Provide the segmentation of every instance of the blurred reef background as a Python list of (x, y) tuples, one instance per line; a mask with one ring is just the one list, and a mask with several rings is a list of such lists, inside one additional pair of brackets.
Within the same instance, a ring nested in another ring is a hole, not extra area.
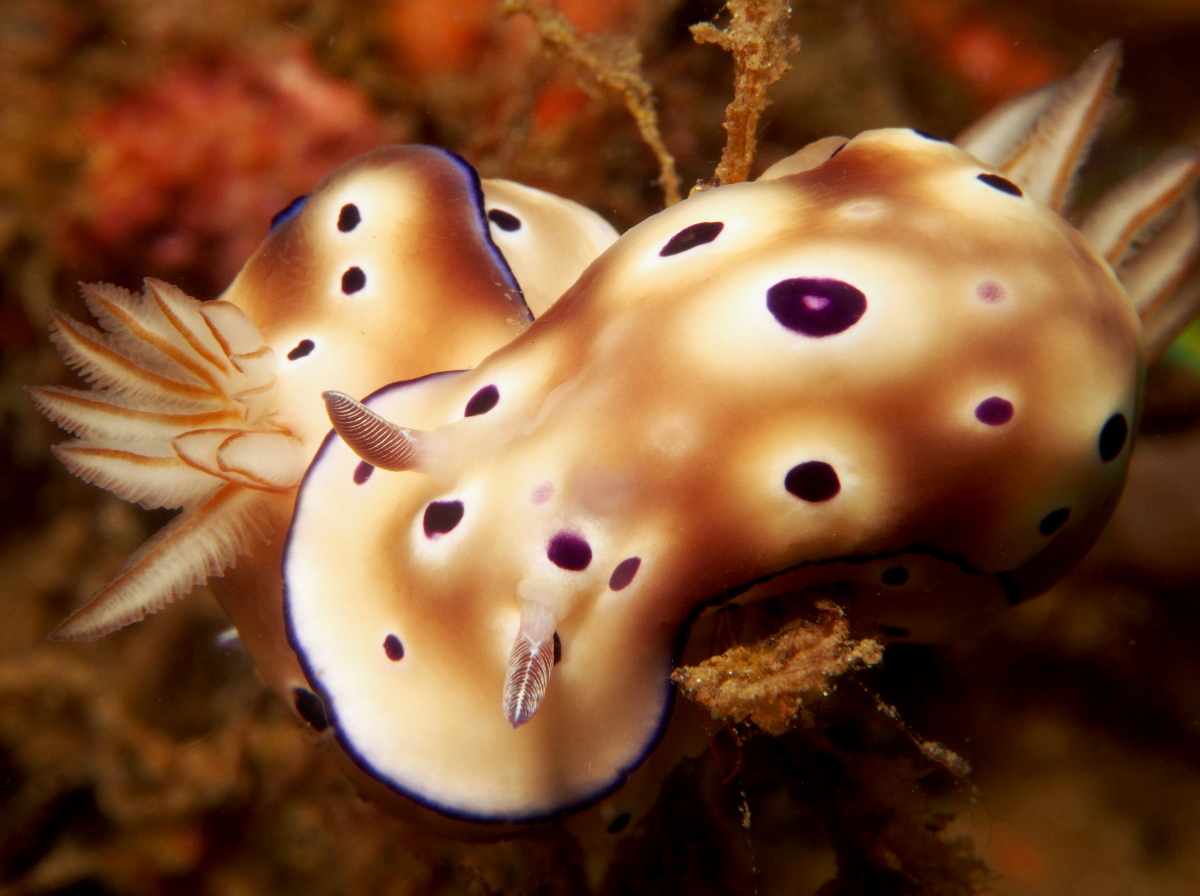
[[(68, 476), (47, 449), (63, 437), (32, 410), (20, 384), (72, 382), (45, 335), (49, 307), (87, 319), (74, 282), (101, 279), (136, 289), (145, 275), (164, 279), (203, 299), (218, 295), (262, 237), (272, 215), (339, 163), (384, 142), (431, 142), (463, 154), (486, 176), (510, 177), (587, 203), (622, 230), (662, 207), (658, 165), (621, 102), (542, 49), (528, 17), (502, 18), (490, 0), (2, 0), (0, 7), (0, 619), (0, 893), (16, 896), (586, 893), (580, 845), (552, 827), (500, 844), (459, 844), (393, 819), (357, 799), (331, 758), (259, 682), (248, 657), (217, 642), (226, 622), (204, 588), (148, 620), (93, 644), (47, 644), (45, 634), (111, 576), (125, 557), (164, 521)], [(1200, 330), (1192, 329), (1150, 374), (1146, 410), (1126, 494), (1108, 531), (1076, 574), (975, 642), (941, 647), (889, 646), (882, 661), (814, 709), (810, 727), (775, 739), (736, 728), (713, 732), (713, 749), (669, 778), (658, 806), (614, 843), (601, 889), (613, 893), (882, 895), (995, 893), (1031, 896), (1185, 896), (1200, 882)], [(896, 124), (951, 137), (997, 102), (1067, 73), (1107, 38), (1124, 40), (1123, 103), (1087, 167), (1082, 204), (1174, 143), (1200, 144), (1200, 0), (841, 0), (796, 0), (792, 25), (802, 44), (764, 116), (756, 173), (812, 139)], [(732, 61), (718, 47), (696, 45), (686, 26), (718, 17), (722, 3), (702, 0), (560, 0), (556, 5), (583, 33), (634, 37), (685, 187), (711, 176), (725, 139), (720, 125), (732, 93)], [(904, 720), (879, 723), (879, 699)]]

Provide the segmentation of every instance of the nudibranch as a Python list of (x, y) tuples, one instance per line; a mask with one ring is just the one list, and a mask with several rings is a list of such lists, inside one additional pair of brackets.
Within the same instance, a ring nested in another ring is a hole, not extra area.
[(474, 369), (390, 384), (364, 400), (332, 389), (325, 398), (335, 430), (316, 455), (300, 489), (283, 561), (287, 634), (336, 737), (363, 771), (393, 790), (443, 815), (479, 822), (532, 822), (560, 816), (613, 792), (654, 747), (672, 707), (669, 673), (687, 623), (706, 605), (846, 582), (862, 595), (850, 609), (882, 635), (938, 634), (943, 617), (976, 616), (1043, 592), (1078, 559), (1108, 518), (1123, 483), (1137, 420), (1146, 352), (1137, 308), (1195, 254), (1168, 224), (1137, 251), (1148, 271), (1132, 298), (1114, 273), (1151, 217), (1177, 217), (1197, 165), (1168, 158), (1139, 181), (1138, 198), (1097, 208), (1090, 243), (1058, 213), (1094, 122), (1116, 51), (1108, 49), (1039, 108), (1027, 124), (1027, 171), (988, 165), (954, 145), (905, 129), (823, 140), (768, 170), (759, 181), (705, 191), (635, 226), (598, 258), (545, 316)]
[[(242, 574), (259, 573), (253, 589), (217, 589), (236, 625), (251, 630), (250, 647), (277, 657), (282, 636), (276, 560), (299, 480), (329, 427), (320, 394), (332, 388), (363, 395), (391, 381), (472, 365), (523, 330), (533, 318), (518, 280), (535, 278), (531, 294), (543, 308), (617, 235), (600, 217), (573, 202), (503, 181), (482, 181), (465, 160), (438, 148), (414, 145), (381, 148), (349, 162), (277, 215), (263, 243), (219, 300), (200, 302), (153, 278), (140, 296), (108, 285), (83, 286), (85, 301), (105, 332), (54, 313), (51, 336), (63, 356), (95, 389), (44, 387), (28, 390), (36, 407), (78, 438), (53, 449), (70, 471), (146, 507), (182, 508), (182, 513), (133, 555), (112, 581), (53, 633), (60, 639), (92, 639), (152, 613), (233, 564), (259, 543)], [(263, 667), (277, 686), (286, 675), (269, 659)]]

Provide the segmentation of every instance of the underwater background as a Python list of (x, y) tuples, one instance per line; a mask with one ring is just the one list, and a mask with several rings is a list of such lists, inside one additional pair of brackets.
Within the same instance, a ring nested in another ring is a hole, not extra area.
[[(504, 843), (465, 844), (392, 818), (356, 797), (333, 758), (260, 681), (248, 656), (218, 638), (228, 624), (204, 588), (149, 619), (92, 644), (46, 643), (45, 634), (112, 576), (127, 555), (166, 520), (70, 477), (48, 451), (63, 436), (32, 410), (21, 385), (74, 382), (45, 335), (49, 308), (88, 319), (74, 283), (101, 279), (130, 289), (154, 275), (201, 299), (219, 295), (266, 232), (271, 216), (341, 162), (385, 142), (430, 142), (462, 154), (486, 176), (518, 180), (583, 202), (623, 230), (662, 207), (658, 165), (619, 97), (592, 85), (567, 63), (544, 52), (527, 18), (502, 19), (491, 0), (1, 0), (0, 5), (0, 452), (0, 894), (575, 894), (589, 891), (581, 845), (553, 825)], [(605, 849), (601, 891), (615, 893), (850, 894), (1195, 894), (1200, 880), (1200, 329), (1192, 328), (1153, 370), (1126, 495), (1102, 539), (1070, 579), (969, 644), (888, 647), (882, 663), (846, 682), (813, 712), (812, 724), (779, 738), (714, 728), (711, 750), (672, 774), (655, 809)], [(802, 44), (766, 109), (755, 173), (815, 138), (898, 124), (952, 137), (994, 104), (1074, 70), (1089, 51), (1115, 36), (1125, 43), (1119, 107), (1085, 170), (1082, 204), (1174, 143), (1200, 144), (1200, 3), (1195, 0), (1047, 0), (1040, 4), (962, 0), (800, 0), (791, 19)], [(722, 3), (668, 0), (563, 0), (555, 5), (584, 33), (635, 38), (684, 187), (711, 176), (725, 140), (721, 125), (733, 88), (729, 55), (693, 41), (686, 26), (718, 17)]]

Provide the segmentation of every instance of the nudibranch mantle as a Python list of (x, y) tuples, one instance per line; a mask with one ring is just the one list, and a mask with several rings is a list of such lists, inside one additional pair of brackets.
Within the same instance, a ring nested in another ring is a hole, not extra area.
[(291, 642), (349, 754), (372, 776), (440, 813), (477, 821), (532, 821), (559, 816), (614, 789), (653, 746), (670, 708), (669, 674), (681, 631), (701, 608), (715, 600), (846, 580), (880, 596), (878, 626), (908, 631), (933, 580), (952, 612), (1005, 605), (1045, 589), (1072, 564), (1107, 519), (1123, 482), (1138, 412), (1143, 363), (1139, 317), (1109, 267), (1060, 216), (955, 146), (904, 130), (871, 131), (749, 183), (706, 191), (637, 225), (587, 268), (571, 290), (527, 331), (475, 368), (384, 388), (360, 406), (345, 396), (326, 396), (338, 432), (321, 448), (301, 487), (284, 559), (285, 609)]

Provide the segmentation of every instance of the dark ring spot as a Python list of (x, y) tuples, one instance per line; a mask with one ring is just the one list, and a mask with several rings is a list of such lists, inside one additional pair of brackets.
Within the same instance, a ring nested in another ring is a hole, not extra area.
[(784, 484), (788, 492), (806, 501), (813, 502), (821, 502), (833, 498), (840, 490), (840, 481), (832, 466), (822, 461), (810, 461), (795, 466), (787, 473)]
[(582, 571), (590, 564), (592, 557), (592, 551), (588, 542), (578, 535), (568, 532), (560, 532), (551, 539), (547, 551), (547, 555), (551, 562), (563, 569), (571, 571)]
[(343, 206), (340, 210), (337, 222), (337, 226), (338, 230), (344, 233), (349, 232), (355, 229), (361, 221), (361, 215), (358, 208), (355, 204), (350, 203)]
[(1128, 422), (1122, 413), (1112, 415), (1105, 424), (1099, 438), (1099, 451), (1102, 461), (1106, 463), (1116, 458), (1124, 448), (1128, 435)]
[(629, 824), (631, 820), (631, 816), (629, 812), (624, 812), (614, 818), (609, 824), (607, 829), (610, 834), (617, 834), (624, 830)]
[(363, 485), (371, 476), (376, 468), (373, 465), (365, 461), (360, 461), (355, 468), (353, 475), (353, 480), (356, 485)]
[(560, 636), (557, 631), (553, 634), (554, 664), (560, 663), (562, 658), (562, 648)]
[(307, 200), (307, 195), (303, 195), (295, 198), (288, 205), (272, 216), (270, 223), (270, 231), (273, 231), (297, 215)]
[(909, 574), (906, 568), (900, 567), (886, 569), (881, 575), (881, 579), (884, 584), (892, 586), (897, 586), (905, 584), (908, 580)]
[(1049, 536), (1061, 528), (1066, 522), (1071, 514), (1069, 508), (1059, 508), (1046, 515), (1041, 521), (1039, 525), (1039, 532), (1044, 536)]
[(1023, 196), (1023, 193), (1019, 186), (1002, 176), (990, 173), (978, 174), (977, 179), (999, 191), (1007, 193), (1017, 197)]
[(975, 416), (981, 422), (990, 426), (1002, 425), (1010, 421), (1015, 413), (1011, 402), (1001, 397), (993, 396), (980, 403), (975, 410)]
[(520, 219), (508, 212), (503, 210), (494, 208), (487, 212), (487, 216), (490, 221), (502, 230), (509, 232), (513, 232), (519, 230), (522, 225)]
[(845, 331), (861, 318), (867, 307), (866, 297), (860, 290), (840, 280), (817, 278), (796, 278), (782, 281), (771, 286), (767, 292), (767, 306), (779, 323), (790, 330), (812, 337), (825, 337)]
[(304, 721), (317, 731), (325, 731), (329, 726), (328, 716), (323, 702), (317, 694), (305, 688), (295, 687), (293, 691), (294, 705), (297, 712)]
[(610, 577), (609, 588), (614, 591), (620, 591), (627, 587), (632, 581), (639, 569), (641, 561), (639, 557), (630, 557), (620, 562), (614, 569)]
[(349, 295), (357, 292), (364, 288), (366, 284), (366, 276), (362, 269), (356, 266), (352, 266), (343, 273), (341, 280), (341, 286), (343, 293)]
[(383, 645), (384, 651), (388, 659), (394, 662), (400, 660), (404, 657), (405, 653), (403, 645), (399, 638), (393, 634), (388, 634), (384, 640)]
[(674, 235), (659, 252), (660, 256), (665, 257), (681, 253), (696, 247), (714, 241), (724, 228), (723, 222), (703, 222), (688, 226)]
[(430, 538), (450, 532), (458, 525), (464, 514), (464, 505), (459, 501), (434, 501), (427, 506), (423, 518), (423, 524), (425, 535)]
[(909, 637), (911, 633), (908, 629), (902, 627), (882, 624), (879, 624), (878, 629), (883, 635), (891, 637)]
[(465, 409), (464, 416), (469, 417), (483, 414), (494, 408), (499, 399), (499, 391), (495, 385), (488, 385), (477, 391), (468, 402)]
[(314, 341), (308, 339), (302, 339), (294, 348), (288, 352), (286, 356), (288, 360), (297, 360), (306, 356), (312, 352), (315, 347)]

